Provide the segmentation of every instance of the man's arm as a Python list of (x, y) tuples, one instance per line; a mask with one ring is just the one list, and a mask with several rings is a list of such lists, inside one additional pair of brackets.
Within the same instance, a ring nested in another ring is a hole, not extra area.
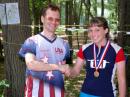
[(29, 70), (38, 71), (46, 71), (55, 70), (59, 70), (58, 65), (54, 64), (51, 64), (45, 63), (42, 61), (37, 60), (34, 54), (30, 53), (26, 53), (25, 56), (25, 60), (27, 67)]
[(35, 55), (31, 53), (26, 53), (25, 56), (25, 61), (28, 69), (34, 71), (47, 71), (58, 70), (62, 72), (63, 74), (65, 72), (65, 68), (68, 68), (68, 65), (64, 65), (52, 64), (45, 63), (42, 61), (37, 60)]

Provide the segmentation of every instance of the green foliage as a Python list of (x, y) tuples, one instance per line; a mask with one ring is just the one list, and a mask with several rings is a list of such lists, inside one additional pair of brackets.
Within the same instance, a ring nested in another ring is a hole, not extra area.
[(124, 49), (125, 53), (130, 53), (129, 50), (130, 52), (130, 46), (125, 46)]
[(65, 33), (62, 32), (65, 32), (65, 26), (64, 25), (60, 25), (56, 31), (56, 34), (60, 35)]
[(6, 79), (2, 80), (0, 82), (0, 97), (4, 97), (4, 92), (5, 88), (9, 87), (9, 84)]
[(128, 92), (130, 92), (130, 87), (128, 87)]
[[(89, 21), (89, 17), (94, 16), (100, 16), (101, 14), (101, 1), (99, 0), (90, 0), (90, 5), (87, 4), (87, 1), (81, 0), (72, 0), (72, 13), (73, 15), (72, 19), (70, 19), (70, 20), (75, 22), (76, 24), (87, 25), (85, 24)], [(117, 8), (118, 10), (117, 5), (117, 1), (115, 0), (105, 0), (104, 3), (104, 18), (105, 16), (108, 20), (110, 25), (109, 24), (111, 31), (117, 31), (118, 19)], [(29, 7), (30, 5), (30, 12), (32, 19), (33, 22), (34, 20), (35, 25), (39, 25), (38, 22), (39, 24), (40, 16), (40, 12), (41, 8), (48, 5), (49, 4), (49, 0), (30, 0)], [(67, 17), (65, 17), (66, 15), (65, 11), (66, 9), (66, 1), (71, 1), (71, 0), (51, 0), (51, 2), (60, 6), (61, 10), (61, 24), (65, 25), (66, 22), (65, 21)], [(65, 30), (63, 29), (57, 29), (59, 30), (58, 32), (62, 30)], [(90, 13), (89, 10), (89, 6), (90, 8)]]
[(83, 69), (80, 74), (80, 75), (74, 78), (65, 78), (65, 85), (66, 93), (66, 97), (79, 97), (80, 90), (84, 79), (85, 77), (85, 69)]

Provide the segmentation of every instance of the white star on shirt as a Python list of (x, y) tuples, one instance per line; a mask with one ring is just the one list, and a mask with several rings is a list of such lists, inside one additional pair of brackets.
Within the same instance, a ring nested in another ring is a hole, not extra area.
[[(54, 75), (53, 76), (52, 71), (48, 71), (46, 75), (47, 76), (50, 81), (51, 79)], [(45, 63), (48, 63), (48, 59), (47, 56), (43, 56), (45, 57), (41, 60)]]
[(48, 59), (47, 56), (43, 56), (45, 57), (41, 60), (45, 63), (48, 63)]
[(59, 62), (59, 66), (60, 65), (63, 63)]
[(52, 71), (48, 71), (46, 75), (47, 76), (49, 80), (54, 76), (52, 73)]

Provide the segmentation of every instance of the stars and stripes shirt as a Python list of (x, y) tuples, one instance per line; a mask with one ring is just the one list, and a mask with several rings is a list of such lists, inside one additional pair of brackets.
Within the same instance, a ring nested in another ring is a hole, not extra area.
[[(58, 37), (54, 37), (56, 38), (52, 41), (51, 41), (44, 36), (40, 33), (41, 34), (38, 34), (28, 38), (24, 43), (21, 48), (19, 52), (19, 55), (24, 58), (26, 53), (32, 53), (36, 56), (37, 60), (42, 61), (45, 63), (53, 64), (57, 64), (61, 65), (63, 61), (64, 61), (69, 58), (70, 58), (69, 46), (68, 42), (67, 42), (62, 39)], [(25, 93), (25, 97), (64, 97), (64, 81), (63, 76), (61, 72), (57, 70), (53, 71), (47, 71), (49, 72), (43, 71), (42, 72), (30, 70), (27, 69), (26, 72), (26, 84)]]

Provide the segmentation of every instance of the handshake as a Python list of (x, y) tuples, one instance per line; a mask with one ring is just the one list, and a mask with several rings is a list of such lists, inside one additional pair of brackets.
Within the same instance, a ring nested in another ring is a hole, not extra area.
[(63, 64), (65, 65), (58, 65), (58, 70), (62, 72), (64, 75), (65, 73), (65, 76), (69, 77), (71, 74), (71, 67), (67, 64)]

